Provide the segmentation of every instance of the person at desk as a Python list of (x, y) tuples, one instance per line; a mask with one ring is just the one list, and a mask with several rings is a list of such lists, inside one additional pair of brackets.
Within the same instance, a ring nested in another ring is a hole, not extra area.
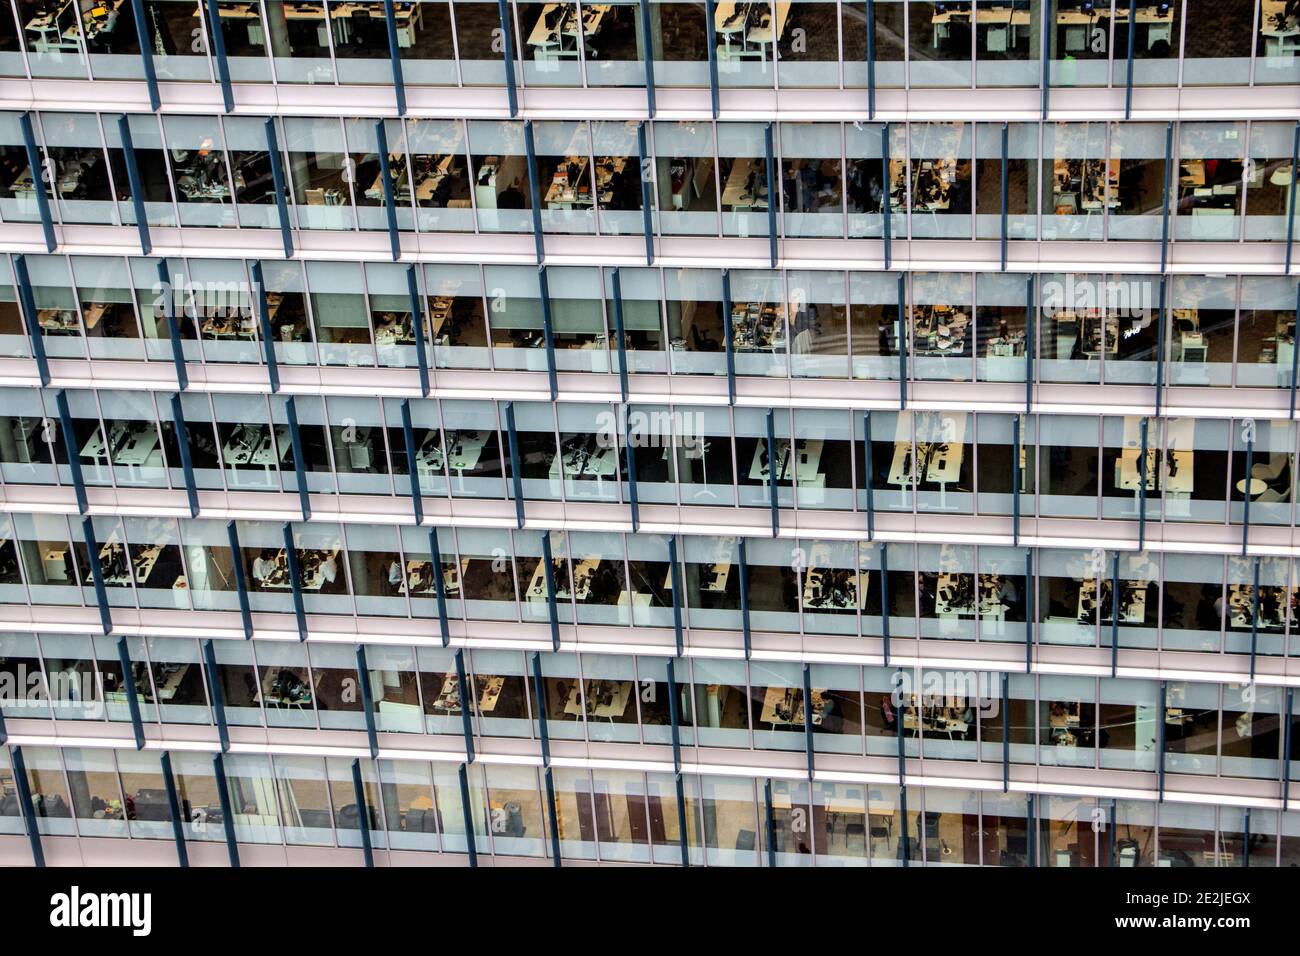
[(520, 182), (517, 178), (497, 197), (497, 208), (519, 210), (526, 208), (524, 195), (520, 188)]
[(254, 560), (252, 568), (252, 575), (255, 581), (266, 582), (275, 573), (276, 565), (274, 556), (270, 550), (264, 549)]
[(888, 357), (892, 355), (892, 351), (888, 331), (888, 324), (883, 320), (878, 327), (878, 350), (881, 357)]
[(387, 578), (390, 594), (397, 595), (401, 593), (401, 588), (404, 581), (404, 574), (400, 561), (396, 558), (391, 560), (388, 570)]
[[(629, 162), (621, 170), (611, 169), (610, 174), (609, 186), (611, 197), (608, 204), (609, 208), (619, 210), (635, 210), (641, 207), (641, 183), (637, 173), (638, 168)], [(608, 165), (613, 166), (612, 162)]]
[(331, 585), (335, 583), (338, 575), (338, 565), (334, 554), (330, 553), (321, 563), (320, 568), (320, 572), (324, 587)]
[(880, 712), (885, 729), (892, 731), (897, 729), (897, 715), (892, 706), (889, 696), (882, 694), (880, 698)]

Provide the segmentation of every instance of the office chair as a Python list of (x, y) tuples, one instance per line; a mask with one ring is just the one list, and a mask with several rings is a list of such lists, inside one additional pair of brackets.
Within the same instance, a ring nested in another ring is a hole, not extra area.
[(700, 330), (698, 326), (692, 326), (692, 342), (695, 351), (702, 352), (716, 352), (722, 350), (722, 346), (714, 339), (703, 334)]

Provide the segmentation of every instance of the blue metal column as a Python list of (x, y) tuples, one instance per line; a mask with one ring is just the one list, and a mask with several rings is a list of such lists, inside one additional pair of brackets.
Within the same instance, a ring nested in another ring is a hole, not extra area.
[(87, 516), (82, 519), (82, 529), (88, 556), (87, 562), (91, 573), (103, 633), (107, 635), (112, 633), (113, 625), (99, 553), (100, 548), (95, 535), (92, 518)]
[[(366, 799), (361, 773), (359, 759), (354, 758), (351, 765), (351, 771), (354, 799), (357, 810), (358, 823), (361, 845), (363, 853), (364, 866), (371, 869), (374, 865), (373, 851), (370, 835), (371, 822), (370, 815), (370, 808)], [(386, 5), (391, 6), (391, 0), (386, 0)]]
[(233, 93), (230, 72), (218, 8), (216, 0), (206, 0), (206, 9), (209, 29), (212, 39), (212, 53), (217, 69), (218, 78), (222, 91), (224, 110), (228, 114), (234, 111)]
[[(896, 703), (896, 747), (897, 767), (900, 793), (905, 785), (905, 711), (908, 706), (908, 702), (900, 696)], [(920, 717), (920, 708), (914, 706), (915, 718), (919, 735)]]
[(768, 122), (764, 129), (765, 164), (770, 262), (771, 268), (776, 269), (778, 255), (777, 218), (778, 198), (774, 173), (775, 166), (772, 123)]
[[(1243, 498), (1243, 519), (1242, 526), (1241, 557), (1246, 557), (1248, 548), (1250, 504), (1251, 498), (1249, 493), (1244, 493)], [(1248, 489), (1253, 471), (1254, 443), (1254, 433), (1252, 427), (1247, 445), (1246, 454), (1245, 479)]]
[(458, 766), (458, 778), (462, 803), (463, 823), (466, 832), (468, 863), (469, 867), (477, 868), (476, 833), (469, 791), (467, 768), (464, 763)]
[[(1145, 537), (1147, 485), (1148, 476), (1147, 469), (1147, 457), (1149, 438), (1149, 421), (1148, 417), (1143, 417), (1140, 422), (1139, 491), (1139, 523), (1138, 552), (1145, 551)], [(1162, 469), (1157, 468), (1157, 477)]]
[(547, 819), (550, 838), (553, 866), (560, 868), (562, 856), (558, 833), (559, 826), (550, 753), (549, 734), (546, 716), (542, 709), (542, 703), (545, 699), (540, 662), (540, 654), (534, 651), (530, 656), (534, 698), (537, 704), (539, 741), (542, 759), (544, 785), (547, 801)]
[(269, 160), (272, 172), (274, 192), (285, 259), (292, 259), (294, 252), (292, 237), (292, 231), (287, 198), (287, 188), (277, 136), (274, 118), (269, 118), (265, 121), (264, 128)]
[(902, 822), (901, 846), (902, 852), (902, 866), (907, 869), (910, 865), (910, 839), (907, 829), (907, 796), (902, 773), (900, 767), (899, 800), (900, 815)]
[(290, 580), (291, 594), (300, 641), (305, 641), (307, 637), (307, 625), (301, 583), (301, 569), (294, 542), (291, 523), (285, 521), (282, 525), (283, 542), (286, 554), (287, 569)]
[(874, 15), (874, 0), (866, 0), (866, 52), (868, 111), (868, 120), (874, 120), (875, 108), (875, 38)]
[(429, 365), (427, 356), (422, 304), (422, 299), (419, 292), (415, 265), (409, 265), (406, 271), (409, 305), (411, 310), (412, 324), (422, 396), (427, 397), (430, 389)]
[(882, 600), (881, 607), (881, 618), (883, 665), (888, 667), (890, 654), (890, 621), (889, 578), (887, 554), (887, 546), (886, 542), (880, 542), (878, 558)]
[(1287, 688), (1283, 728), (1282, 792), (1282, 807), (1283, 813), (1289, 809), (1289, 798), (1290, 768), (1294, 714), (1294, 688)]
[(683, 638), (683, 623), (680, 569), (677, 558), (676, 535), (669, 535), (668, 540), (668, 558), (670, 566), (670, 576), (673, 604), (675, 651), (677, 657), (682, 656), (684, 643)]
[[(393, 261), (398, 261), (401, 256), (401, 245), (397, 218), (396, 201), (389, 155), (388, 144), (384, 120), (380, 119), (376, 123), (376, 137), (387, 225), (390, 242), (390, 249)], [(385, 0), (386, 6), (391, 7), (392, 0)]]
[(864, 467), (863, 486), (866, 496), (867, 526), (867, 541), (874, 540), (874, 471), (871, 426), (871, 414), (868, 410), (863, 417), (864, 441)]
[(133, 734), (137, 750), (143, 750), (145, 742), (145, 738), (132, 662), (125, 637), (119, 637), (116, 646), (119, 664), (123, 673), (123, 685), (133, 730)]
[(1050, 47), (1051, 35), (1049, 23), (1052, 19), (1049, 14), (1049, 3), (1045, 0), (1040, 7), (1041, 26), (1040, 33), (1041, 109), (1041, 119), (1046, 120), (1049, 114), (1050, 94)]
[(291, 396), (285, 401), (285, 411), (294, 461), (294, 467), (302, 520), (309, 520), (311, 516), (310, 498), (305, 463), (305, 453), (296, 413), (295, 399)]
[(417, 450), (414, 437), (409, 399), (403, 399), (400, 404), (401, 421), (407, 465), (409, 485), (415, 523), (418, 527), (423, 522), (422, 494), (417, 457)]
[(1026, 332), (1025, 347), (1025, 415), (1031, 414), (1033, 397), (1036, 312), (1034, 297), (1034, 278), (1032, 274), (1027, 277), (1026, 286), (1026, 305), (1025, 328)]
[(228, 780), (224, 768), (223, 753), (215, 753), (213, 757), (213, 768), (223, 820), (223, 826), (230, 868), (240, 868), (240, 862), (234, 825), (234, 812), (228, 789)]
[(1032, 650), (1034, 642), (1035, 608), (1035, 586), (1033, 560), (1035, 552), (1031, 549), (1026, 549), (1026, 674), (1032, 671)]
[(1012, 415), (1013, 438), (1012, 489), (1013, 527), (1013, 546), (1019, 546), (1021, 509), (1021, 468), (1020, 463), (1022, 451), (1020, 415)]
[(734, 406), (736, 398), (736, 382), (731, 292), (729, 270), (723, 269), (721, 273), (722, 285), (724, 332), (729, 404)]
[(384, 0), (384, 10), (396, 105), (398, 116), (405, 116), (407, 108), (404, 81), (396, 23), (395, 11), (393, 0)]
[(746, 540), (743, 536), (738, 539), (739, 584), (742, 625), (742, 633), (744, 652), (744, 658), (747, 662), (751, 656), (751, 641), (748, 570), (746, 555)]
[(1291, 169), (1291, 179), (1288, 200), (1287, 240), (1286, 245), (1285, 274), (1289, 275), (1291, 271), (1292, 256), (1293, 248), (1297, 177), (1300, 172), (1300, 131), (1300, 122), (1297, 122), (1293, 137), (1293, 145)]
[(503, 58), (505, 83), (508, 101), (509, 116), (513, 118), (518, 115), (518, 106), (514, 65), (514, 39), (513, 26), (507, 7), (507, 0), (497, 0), (500, 28), (504, 44)]
[(364, 644), (357, 644), (355, 652), (356, 665), (360, 685), (365, 723), (370, 754), (372, 759), (378, 759), (377, 729), (374, 716), (375, 703), (370, 681), (367, 658)]
[(23, 112), (19, 118), (21, 132), (33, 181), (33, 194), (36, 200), (40, 219), (48, 252), (54, 252), (57, 246), (47, 189), (49, 185), (46, 180), (48, 168), (42, 161), (39, 149), (36, 144), (30, 112)]
[(85, 484), (79, 458), (79, 451), (76, 446), (77, 442), (65, 391), (61, 389), (54, 394), (56, 408), (64, 438), (65, 450), (67, 454), (69, 471), (73, 486), (79, 514), (86, 515), (88, 511), (88, 503)]
[(891, 267), (891, 231), (890, 166), (890, 124), (886, 122), (881, 124), (882, 146), (882, 226), (884, 270), (889, 271)]
[(554, 334), (548, 278), (545, 266), (538, 266), (539, 293), (542, 310), (544, 343), (546, 355), (548, 376), (549, 392), (551, 401), (555, 401), (558, 396), (558, 388), (557, 373), (554, 344)]
[(1001, 689), (1001, 715), (1002, 759), (1003, 781), (1002, 792), (1009, 793), (1010, 742), (1009, 737), (1009, 672), (1002, 672), (1000, 681)]
[(675, 786), (677, 802), (676, 806), (679, 831), (679, 845), (681, 865), (689, 868), (688, 832), (685, 805), (684, 787), (681, 768), (680, 739), (680, 710), (678, 700), (678, 688), (675, 677), (674, 659), (668, 659), (667, 664), (667, 678), (674, 767)]
[[(1165, 160), (1163, 182), (1161, 257), (1161, 277), (1167, 272), (1167, 258), (1169, 234), (1169, 215), (1173, 154), (1173, 122), (1168, 122), (1166, 129)], [(1136, 0), (1130, 0), (1131, 5)]]
[[(1118, 550), (1112, 555), (1111, 582), (1112, 591), (1111, 598), (1111, 614), (1112, 618), (1110, 632), (1111, 654), (1111, 677), (1115, 678), (1117, 674), (1119, 614), (1119, 568), (1120, 556)], [(1098, 595), (1101, 590), (1098, 586)]]
[(719, 86), (716, 44), (716, 30), (715, 21), (717, 8), (715, 0), (705, 0), (706, 37), (709, 71), (711, 102), (711, 117), (716, 121), (719, 117)]
[(1166, 296), (1166, 276), (1161, 275), (1158, 287), (1158, 299), (1157, 318), (1158, 324), (1154, 408), (1156, 417), (1160, 417), (1162, 409), (1164, 366), (1165, 338), (1168, 321), (1165, 314)]
[(12, 259), (19, 299), (27, 331), (29, 342), (41, 385), (49, 386), (51, 379), (37, 312), (26, 262), (25, 255), (17, 254)]
[(810, 665), (805, 662), (802, 666), (802, 679), (805, 749), (808, 782), (812, 782), (815, 775), (815, 755), (813, 721), (813, 704), (810, 677)]
[(688, 832), (687, 818), (685, 805), (686, 801), (683, 775), (680, 771), (675, 774), (675, 789), (677, 813), (679, 830), (679, 847), (682, 867), (689, 867)]
[(533, 685), (532, 693), (537, 710), (538, 718), (537, 726), (539, 743), (544, 766), (549, 766), (550, 760), (549, 733), (546, 716), (542, 708), (545, 697), (539, 652), (532, 652), (529, 656)]
[(458, 649), (454, 656), (458, 692), (460, 703), (462, 730), (466, 752), (466, 761), (472, 763), (475, 758), (472, 715), (475, 699), (469, 685), (464, 664), (464, 649)]
[(250, 272), (253, 279), (259, 332), (262, 341), (265, 365), (267, 369), (270, 391), (275, 394), (279, 391), (280, 383), (273, 334), (269, 319), (269, 308), (267, 302), (263, 273), (260, 260), (255, 260), (251, 263)]
[(1037, 846), (1036, 836), (1037, 827), (1035, 817), (1035, 794), (1029, 793), (1027, 799), (1027, 868), (1037, 868)]
[(189, 864), (184, 831), (185, 822), (182, 818), (181, 806), (172, 768), (170, 754), (167, 750), (160, 754), (161, 773), (167, 794), (171, 827), (177, 852), (178, 864), (181, 868), (187, 868)]
[(1007, 267), (1008, 249), (1008, 214), (1007, 210), (1009, 186), (1009, 142), (1008, 125), (1005, 121), (1001, 127), (1001, 218), (1000, 234), (1001, 238), (1000, 251), (1000, 271), (1005, 272)]
[(1167, 685), (1165, 681), (1159, 681), (1159, 710), (1157, 715), (1159, 752), (1158, 757), (1158, 803), (1163, 801), (1166, 760), (1165, 756), (1166, 750), (1167, 726)]
[[(774, 409), (769, 409), (765, 418), (766, 428), (766, 445), (768, 460), (768, 481), (770, 510), (772, 533), (774, 539), (779, 536), (778, 483), (780, 479), (774, 432)], [(790, 459), (793, 466), (794, 456), (794, 444), (792, 440), (791, 444)]]
[[(647, 145), (645, 128), (646, 124), (643, 120), (638, 125), (638, 146), (640, 166), (639, 176), (641, 187), (643, 229), (645, 242), (647, 267), (653, 263), (654, 251), (653, 204), (651, 162)], [(649, 0), (641, 0), (643, 4)]]
[(620, 382), (620, 391), (621, 401), (627, 403), (629, 394), (629, 387), (625, 341), (625, 332), (620, 271), (618, 267), (614, 267), (611, 272), (611, 288), (617, 350), (618, 370)]
[(632, 531), (636, 533), (640, 526), (639, 499), (637, 483), (637, 471), (635, 449), (630, 422), (625, 429), (624, 442), (626, 479), (628, 484), (630, 514)]
[(208, 693), (214, 721), (217, 728), (221, 752), (227, 752), (230, 746), (228, 726), (225, 714), (224, 699), (217, 673), (217, 666), (212, 639), (207, 639), (201, 644), (205, 667)]
[(560, 636), (558, 616), (558, 609), (553, 561), (553, 554), (549, 531), (543, 531), (541, 535), (544, 577), (547, 594), (549, 624), (553, 651), (558, 652), (560, 648)]
[(44, 868), (45, 862), (41, 840), (24, 759), (20, 746), (13, 746), (11, 750), (11, 754), (15, 784), (35, 867)]
[(1127, 57), (1125, 93), (1125, 119), (1131, 119), (1131, 111), (1133, 80), (1134, 53), (1136, 26), (1135, 14), (1136, 8), (1136, 0), (1128, 0), (1128, 16)]
[(1253, 562), (1253, 587), (1251, 609), (1250, 655), (1249, 674), (1249, 681), (1252, 685), (1255, 680), (1257, 656), (1257, 645), (1260, 597), (1259, 587), (1260, 565), (1260, 557), (1256, 556)]
[(520, 469), (521, 468), (518, 439), (513, 409), (513, 402), (505, 402), (504, 407), (504, 416), (506, 420), (509, 458), (510, 458), (512, 487), (518, 529), (523, 529), (525, 525), (524, 499)]
[(449, 623), (440, 547), (437, 527), (430, 526), (429, 533), (430, 551), (441, 640), (443, 647), (448, 647), (450, 642)]
[(547, 815), (553, 867), (558, 868), (562, 867), (561, 849), (558, 831), (559, 825), (552, 768), (548, 765), (543, 768), (543, 780), (546, 797)]
[(667, 683), (669, 699), (670, 723), (674, 771), (680, 774), (681, 768), (680, 709), (677, 697), (678, 687), (675, 677), (675, 659), (670, 658), (666, 662)]
[(238, 597), (245, 639), (251, 639), (253, 635), (253, 628), (250, 605), (244, 569), (244, 563), (235, 520), (228, 520), (227, 525), (227, 532), (232, 561), (232, 569)]
[(184, 391), (189, 386), (184, 353), (175, 307), (175, 297), (166, 258), (158, 260), (157, 273), (163, 297), (163, 310), (167, 328), (179, 390)]
[(526, 120), (523, 125), (530, 193), (530, 207), (537, 265), (541, 266), (545, 259), (544, 235), (541, 217), (541, 196), (538, 179), (539, 175), (536, 154), (534, 133), (531, 120)]
[(656, 112), (655, 93), (654, 60), (650, 15), (649, 0), (638, 0), (639, 10), (643, 41), (643, 62), (645, 73), (647, 100), (647, 114), (650, 118), (654, 117)]
[(152, 251), (152, 245), (147, 213), (143, 197), (143, 188), (133, 144), (128, 117), (124, 114), (119, 116), (117, 124), (125, 168), (133, 206), (142, 254), (147, 255)]
[[(1297, 364), (1300, 359), (1300, 349), (1292, 348), (1292, 361), (1290, 374), (1289, 419), (1295, 420), (1297, 382), (1297, 376), (1300, 369)], [(1300, 284), (1297, 288), (1296, 308), (1295, 313), (1296, 317), (1293, 326), (1296, 330), (1300, 332)], [(1293, 196), (1295, 188), (1294, 184), (1292, 188)]]
[(763, 785), (765, 818), (765, 829), (767, 849), (767, 865), (774, 868), (776, 864), (775, 833), (774, 814), (772, 796), (772, 779), (766, 778)]
[(897, 299), (898, 315), (897, 346), (899, 361), (900, 410), (906, 409), (907, 391), (907, 359), (909, 328), (910, 324), (907, 313), (905, 291), (905, 273), (899, 273), (897, 281)]
[(152, 55), (152, 51), (154, 47), (153, 38), (150, 34), (144, 8), (143, 0), (131, 0), (133, 15), (146, 85), (149, 95), (151, 111), (157, 112), (160, 108), (160, 97)]

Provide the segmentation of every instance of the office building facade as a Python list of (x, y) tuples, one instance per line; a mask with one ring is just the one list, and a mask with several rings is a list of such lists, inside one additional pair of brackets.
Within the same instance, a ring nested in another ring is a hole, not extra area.
[(1290, 0), (1048, 0), (534, 3), (473, 0), (3, 0), (0, 19), (0, 860), (7, 864), (875, 866), (1288, 866), (1300, 863), (1300, 807), (1291, 807), (1300, 712), (1295, 224), (1300, 142), (1300, 6)]

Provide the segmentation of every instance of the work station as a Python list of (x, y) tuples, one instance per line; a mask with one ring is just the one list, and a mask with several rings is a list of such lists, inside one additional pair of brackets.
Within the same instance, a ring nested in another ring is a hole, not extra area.
[(263, 484), (279, 465), (287, 464), (292, 450), (292, 443), (287, 425), (277, 425), (274, 429), (268, 424), (248, 422), (229, 423), (222, 422), (218, 424), (222, 440), (221, 459), (225, 467), (230, 470), (232, 484), (240, 484), (243, 479), (251, 477), (254, 483)]
[(582, 4), (580, 25), (577, 3), (564, 2), (544, 4), (530, 29), (527, 23), (521, 25), (528, 30), (526, 44), (530, 48), (534, 60), (539, 64), (566, 59), (577, 60), (582, 56), (592, 60), (599, 59), (602, 40), (601, 31), (613, 8), (613, 4)]
[(1132, 493), (1135, 503), (1142, 497), (1144, 475), (1146, 497), (1162, 496), (1171, 501), (1189, 499), (1196, 486), (1196, 457), (1193, 432), (1194, 421), (1187, 419), (1169, 420), (1163, 448), (1159, 447), (1158, 436), (1148, 435), (1144, 465), (1142, 459), (1141, 419), (1127, 415), (1123, 420), (1123, 443), (1117, 454), (1107, 446), (1105, 458), (1113, 458), (1112, 479), (1115, 490)]
[(816, 544), (808, 551), (807, 564), (803, 573), (802, 604), (805, 612), (829, 613), (851, 613), (864, 610), (870, 581), (870, 572), (865, 569), (838, 567), (832, 564), (831, 548), (824, 544)]
[(121, 478), (138, 481), (145, 471), (159, 472), (164, 466), (163, 455), (158, 428), (154, 422), (139, 420), (114, 420), (106, 423), (107, 438), (102, 428), (96, 428), (78, 452), (83, 465), (106, 470), (111, 466), (122, 469)]
[(766, 439), (759, 439), (754, 442), (754, 449), (747, 475), (749, 482), (767, 485), (774, 473), (777, 482), (788, 487), (792, 482), (797, 487), (824, 488), (828, 477), (822, 469), (822, 458), (825, 442), (821, 439), (796, 439), (793, 446), (789, 438), (777, 438), (774, 444), (775, 466), (769, 460)]
[(719, 162), (724, 185), (721, 198), (723, 211), (740, 213), (766, 211), (769, 205), (766, 167), (764, 158), (742, 157), (738, 158), (720, 157)]
[[(327, 550), (298, 548), (297, 555), (300, 573), (299, 586), (302, 591), (335, 594), (347, 594), (347, 585), (339, 563), (340, 549)], [(292, 588), (287, 554), (284, 548), (259, 550), (243, 548), (250, 590), (289, 592)]]
[(714, 25), (717, 42), (716, 53), (720, 71), (724, 71), (744, 60), (775, 61), (775, 45), (783, 36), (789, 19), (791, 2), (736, 2), (732, 0), (723, 0), (714, 6)]
[(960, 483), (963, 488), (971, 487), (969, 474), (970, 466), (965, 457), (967, 413), (936, 413), (926, 412), (918, 417), (915, 446), (912, 439), (912, 416), (898, 416), (893, 451), (886, 483), (905, 491), (912, 488), (928, 491), (939, 491), (942, 499), (951, 487)]
[(786, 351), (787, 337), (787, 315), (785, 303), (778, 301), (740, 301), (732, 303), (732, 325), (733, 349), (737, 352), (753, 353), (766, 352), (782, 354)]

